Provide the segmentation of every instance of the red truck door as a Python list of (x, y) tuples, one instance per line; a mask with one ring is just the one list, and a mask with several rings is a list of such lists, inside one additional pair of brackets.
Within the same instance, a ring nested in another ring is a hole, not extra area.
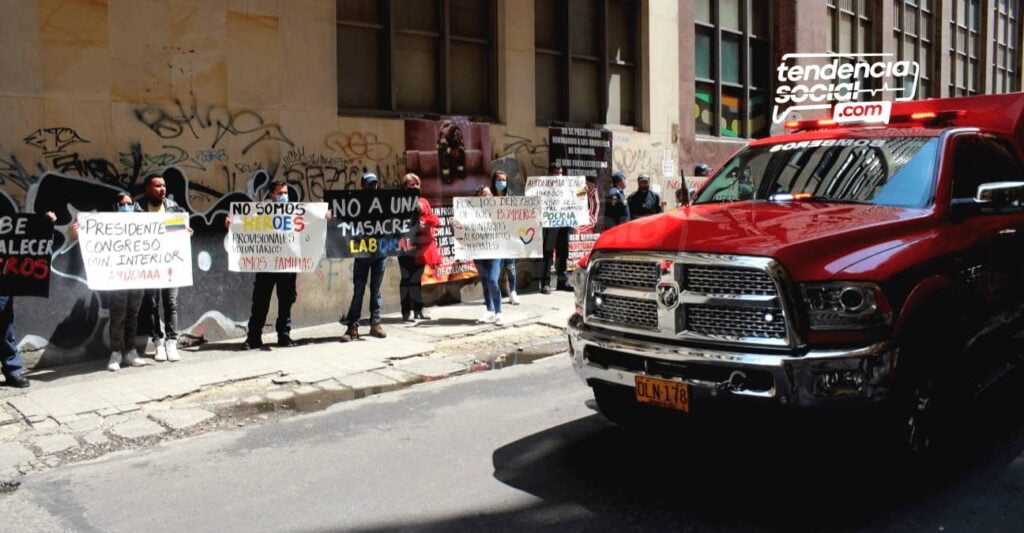
[(967, 339), (974, 339), (978, 333), (996, 331), (1009, 320), (1018, 318), (1024, 298), (1024, 206), (991, 207), (973, 202), (979, 185), (987, 183), (1011, 181), (1024, 181), (1024, 170), (1013, 148), (1003, 140), (987, 135), (970, 134), (955, 137), (951, 209), (956, 243), (951, 243), (956, 251), (954, 259), (954, 279), (961, 292), (964, 313), (969, 331), (964, 332)]

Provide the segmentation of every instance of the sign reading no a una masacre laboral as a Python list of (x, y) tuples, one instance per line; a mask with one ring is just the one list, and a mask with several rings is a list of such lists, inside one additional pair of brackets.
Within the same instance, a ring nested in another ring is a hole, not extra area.
[(416, 193), (404, 190), (329, 190), (324, 194), (332, 212), (333, 218), (327, 229), (327, 255), (332, 258), (349, 257), (376, 257), (406, 255), (414, 252), (414, 241), (419, 228), (419, 198)]
[(225, 241), (229, 262), (229, 270), (236, 272), (306, 272), (314, 269), (324, 253), (327, 226), (326, 217), (328, 203), (298, 203), (260, 202), (256, 203), (232, 203), (230, 207), (231, 224)]
[(502, 197), (455, 197), (454, 202), (454, 254), (459, 259), (491, 259), (542, 258), (541, 215), (541, 197), (506, 196)]
[(193, 285), (191, 248), (186, 213), (78, 213), (78, 234), (89, 289), (96, 290), (150, 289), (189, 286)]
[(48, 296), (49, 290), (50, 265), (53, 245), (53, 226), (51, 220), (44, 215), (26, 214), (0, 215), (0, 295), (21, 296)]

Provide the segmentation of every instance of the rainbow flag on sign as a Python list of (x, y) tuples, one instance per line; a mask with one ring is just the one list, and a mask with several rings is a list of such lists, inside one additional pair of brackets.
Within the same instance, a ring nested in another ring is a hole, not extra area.
[(186, 221), (184, 217), (177, 217), (168, 219), (164, 222), (165, 230), (166, 232), (182, 231), (187, 229)]

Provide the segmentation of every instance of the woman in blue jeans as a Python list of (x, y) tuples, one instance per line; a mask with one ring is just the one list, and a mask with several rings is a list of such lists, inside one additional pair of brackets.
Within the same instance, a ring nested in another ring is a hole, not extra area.
[[(509, 290), (509, 303), (515, 305), (519, 305), (520, 301), (517, 294), (517, 282), (516, 259), (511, 258), (501, 260), (498, 278), (500, 284), (500, 270), (506, 270)], [(500, 197), (509, 195), (507, 179), (506, 173), (502, 171), (494, 171), (492, 174), (490, 191), (493, 196)]]
[[(502, 259), (479, 259), (474, 261), (483, 286), (484, 300), (487, 312), (477, 321), (481, 323), (493, 323), (498, 326), (503, 326), (504, 322), (501, 311), (501, 294), (498, 282), (501, 272)], [(476, 190), (477, 196), (492, 197), (490, 189), (486, 186), (481, 186)]]

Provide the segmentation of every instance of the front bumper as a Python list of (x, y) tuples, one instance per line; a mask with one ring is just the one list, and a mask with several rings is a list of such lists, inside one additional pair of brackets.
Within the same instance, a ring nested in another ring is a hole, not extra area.
[(897, 351), (888, 341), (852, 349), (834, 350), (811, 350), (799, 355), (704, 349), (629, 338), (620, 333), (587, 327), (578, 314), (573, 314), (568, 325), (571, 356), (576, 373), (590, 385), (595, 381), (634, 387), (636, 376), (647, 376), (689, 383), (691, 397), (695, 402), (744, 398), (760, 402), (802, 407), (843, 407), (876, 404), (887, 396), (892, 383)]

